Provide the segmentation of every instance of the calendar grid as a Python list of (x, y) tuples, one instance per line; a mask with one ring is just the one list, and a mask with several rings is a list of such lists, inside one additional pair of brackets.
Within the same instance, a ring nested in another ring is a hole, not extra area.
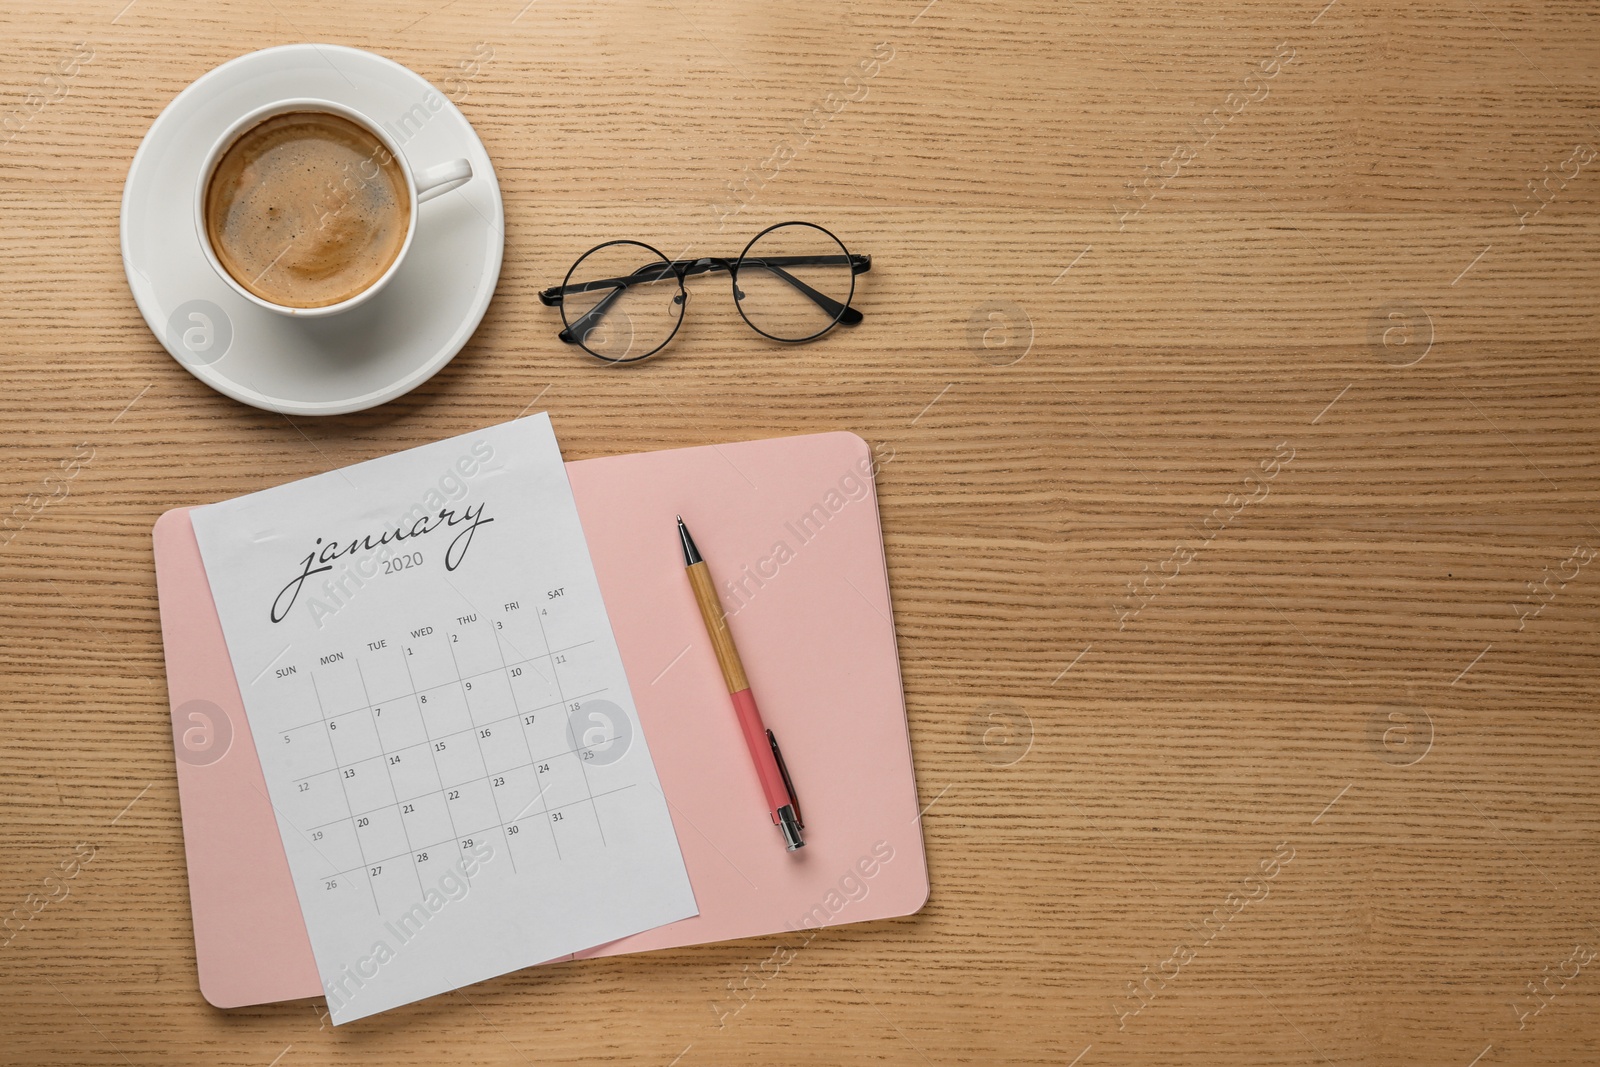
[[(596, 799), (625, 791), (635, 787), (632, 783), (596, 794), (591, 798), (579, 799), (547, 810), (554, 811), (589, 803)], [(472, 837), (511, 825), (512, 824), (491, 824), (469, 832), (468, 837)], [(371, 863), (380, 865), (397, 860), (408, 854), (396, 854), (391, 856), (374, 859)], [(421, 845), (422, 852), (454, 842), (448, 840)], [(332, 872), (331, 877), (340, 877), (355, 872), (358, 868), (351, 868), (347, 870)], [(525, 820), (513, 820), (514, 824)]]
[[(386, 745), (360, 655), (349, 658), (360, 687), (360, 705), (329, 717), (315, 670), (308, 674), (319, 718), (278, 731), (285, 736), (318, 726), (334, 766), (291, 780), (296, 785), (332, 775), (338, 778), (347, 814), (309, 827), (310, 833), (349, 823), (374, 907), (382, 913), (372, 872), (400, 858), (399, 854), (378, 859), (367, 856), (368, 844), (361, 832), (361, 823), (394, 808), (420, 892), (423, 882), (417, 859), (444, 842), (419, 845), (412, 840), (413, 828), (406, 816), (416, 802), (439, 797), (455, 843), (497, 828), (503, 831), (536, 815), (548, 816), (586, 803), (593, 814), (601, 845), (609, 848), (600, 815), (595, 793), (581, 758), (585, 746), (575, 743), (570, 725), (566, 726), (568, 746), (491, 771), (482, 734), (516, 720), (527, 752), (536, 751), (528, 717), (559, 707), (566, 716), (572, 712), (556, 658), (595, 642), (587, 639), (530, 657), (503, 641), (497, 620), (487, 620), (499, 666), (464, 675), (455, 647), (462, 631), (443, 630), (440, 634), (453, 678), (419, 688), (410, 660), (411, 646), (402, 638), (396, 642), (408, 691), (384, 697), (383, 706), (405, 700), (417, 700), (417, 723), (439, 787), (402, 798), (391, 762), (395, 754)], [(510, 683), (514, 668), (529, 668), (545, 685), (554, 688), (558, 700), (526, 708), (516, 685), (506, 690), (515, 713), (481, 723), (476, 720), (468, 684), (498, 674)], [(355, 811), (346, 779), (356, 765), (372, 759), (382, 761), (393, 802)], [(449, 794), (484, 783), (499, 824), (462, 835)], [(348, 768), (342, 762), (332, 732), (338, 722), (364, 714), (373, 731), (379, 754), (358, 759)], [(436, 746), (471, 732), (483, 774), (447, 781)], [(562, 804), (550, 806), (545, 798), (556, 779), (539, 773), (538, 768), (569, 756), (577, 761), (584, 796)], [(468, 727), (435, 733), (437, 726), (422, 709), (427, 696), (452, 687), (458, 692)], [(537, 790), (520, 811), (508, 819), (495, 781), (513, 773), (532, 769)], [(566, 860), (555, 825), (547, 818), (543, 822), (558, 861)], [(548, 634), (540, 611), (533, 612), (542, 644), (548, 647)], [(569, 698), (577, 704), (610, 690), (604, 687)], [(549, 661), (550, 677), (546, 678), (536, 665), (541, 660)], [(354, 866), (327, 877), (340, 879), (355, 873)], [(519, 658), (507, 661), (506, 648)], [(597, 743), (606, 744), (618, 738), (608, 737)], [(512, 853), (511, 870), (516, 871), (516, 859)]]
[[(590, 802), (603, 845), (607, 844), (598, 808), (593, 802), (593, 796), (586, 769), (580, 758), (579, 767), (584, 783), (585, 792), (590, 798)], [(566, 699), (560, 678), (561, 673), (555, 659), (556, 652), (547, 652), (546, 655), (550, 658), (552, 671), (558, 695), (562, 701), (564, 714), (569, 715), (573, 709), (566, 706)], [(548, 634), (541, 615), (536, 612), (534, 617), (540, 628), (543, 643), (548, 650), (549, 646)]]
[[(326, 711), (321, 698), (320, 689), (317, 685), (315, 671), (308, 675), (317, 703), (319, 712), (325, 724), (327, 721)], [(368, 870), (364, 847), (358, 832), (355, 839), (358, 851), (362, 858), (362, 870)], [(344, 776), (340, 773), (338, 780), (345, 799), (346, 811), (350, 809), (348, 789), (344, 784)], [(381, 912), (376, 896), (376, 892), (369, 875), (367, 882), (375, 910)], [(331, 737), (325, 738), (337, 769), (338, 765), (338, 752), (334, 749)], [(355, 817), (349, 816), (353, 823)]]
[[(502, 652), (500, 656), (502, 663), (501, 667), (462, 676), (461, 681), (470, 681), (497, 673), (497, 671), (530, 664), (537, 660), (550, 658), (594, 643), (593, 638), (535, 656), (526, 657), (520, 660), (505, 662)], [(496, 633), (497, 647), (499, 639)]]
[[(446, 648), (450, 655), (453, 669), (457, 676), (456, 685), (463, 687), (461, 691), (462, 699), (468, 710), (469, 731), (473, 734), (480, 761), (485, 769), (485, 781), (489, 776), (488, 766), (489, 762), (482, 744), (483, 734), (493, 723), (480, 727), (474, 721), (471, 710), (471, 703), (465, 688), (465, 682), (461, 675), (458, 661), (451, 641), (446, 643)], [(500, 826), (505, 826), (504, 814), (500, 807), (499, 799), (491, 786), (490, 795)], [(514, 855), (508, 847), (513, 872), (516, 873), (516, 864)], [(483, 672), (473, 677), (481, 677), (492, 672)], [(513, 692), (513, 708), (515, 703)]]
[[(365, 673), (361, 667), (359, 655), (353, 660), (361, 684), (363, 697), (366, 702), (365, 709), (372, 723), (375, 735), (380, 738), (380, 748), (382, 747), (381, 736), (365, 679)], [(390, 790), (397, 804), (399, 803), (398, 794), (395, 790), (393, 772), (387, 757), (388, 753), (384, 751), (382, 760), (390, 786)], [(400, 822), (402, 833), (406, 840), (408, 852), (412, 851), (409, 830), (402, 815)], [(419, 892), (423, 891), (421, 875), (413, 862), (412, 869), (418, 884)]]
[[(563, 702), (559, 701), (537, 706), (531, 712), (519, 710), (517, 714), (512, 716), (508, 716), (485, 723), (486, 726), (493, 726), (502, 724), (530, 713), (535, 713), (547, 710), (553, 707), (564, 706)], [(427, 741), (448, 740), (468, 731), (463, 730), (436, 735), (427, 735)], [(608, 687), (578, 695), (572, 699), (581, 701), (608, 691)], [(318, 777), (331, 772), (331, 770), (324, 770), (292, 780), (295, 782), (303, 781)], [(344, 713), (334, 718), (340, 718), (346, 715), (350, 715), (358, 713), (363, 710), (368, 710), (370, 709), (356, 708), (349, 712)], [(302, 728), (296, 727), (288, 731), (283, 731), (285, 734), (294, 731)], [(405, 696), (414, 695), (412, 694), (407, 694), (394, 699), (401, 699)], [(462, 781), (474, 781), (478, 779), (466, 779)], [(443, 686), (431, 687), (434, 689), (443, 688)], [(515, 695), (513, 692), (513, 703), (515, 703)], [(424, 729), (426, 732), (426, 724), (424, 721)], [(311, 723), (310, 725), (320, 725), (317, 723)]]
[[(569, 748), (530, 759), (528, 763), (515, 765), (486, 775), (458, 781), (448, 786), (442, 785), (439, 789), (426, 791), (407, 798), (407, 800), (414, 800), (446, 792), (450, 789), (480, 781), (489, 781), (498, 774), (503, 774), (510, 771), (521, 770), (567, 755), (576, 755), (581, 752), (583, 748)], [(368, 816), (391, 806), (387, 804), (360, 812), (354, 812), (350, 815), (331, 820), (308, 828), (312, 830), (324, 829), (329, 826), (366, 815)], [(616, 735), (599, 740), (596, 745), (606, 744), (619, 739), (621, 735)], [(520, 821), (531, 813), (526, 810), (510, 821)], [(319, 777), (323, 774), (333, 773), (339, 769), (335, 767), (334, 771), (326, 771), (310, 777)], [(544, 793), (547, 789), (541, 789), (536, 799)], [(558, 807), (566, 807), (571, 805), (558, 805)], [(400, 803), (397, 796), (396, 803)]]
[[(268, 796), (267, 801), (273, 812), (280, 829), (286, 825), (302, 838), (307, 844), (331, 869), (334, 865), (329, 860), (324, 852), (318, 847), (315, 839), (305, 830), (296, 825), (282, 809)], [(313, 826), (308, 829), (312, 832), (318, 831), (319, 827)], [(332, 871), (333, 876), (344, 872)]]
[[(468, 682), (516, 667), (529, 665), (540, 659), (552, 658), (552, 672), (554, 668), (553, 657), (593, 643), (593, 639), (584, 641), (544, 654), (506, 663), (501, 652), (502, 667), (474, 673), (460, 678), (457, 681)], [(420, 696), (430, 691), (453, 683), (447, 682), (418, 691), (413, 678), (410, 682), (413, 691), (396, 694), (388, 699), (392, 701)], [(325, 725), (326, 719), (311, 720), (278, 730), (281, 735), (315, 726)], [(532, 710), (537, 711), (555, 705), (551, 703)], [(409, 664), (406, 665), (409, 679)], [(496, 634), (497, 650), (499, 638)], [(364, 709), (357, 708), (353, 711), (359, 711)]]
[[(434, 739), (428, 736), (426, 718), (422, 716), (419, 707), (419, 717), (422, 721), (424, 735), (427, 740), (424, 745), (428, 750), (434, 769), (436, 779), (440, 781), (442, 786), (443, 776), (440, 771), (436, 753), (432, 746)], [(417, 696), (415, 679), (402, 643), (401, 661), (405, 668), (412, 692), (409, 696)], [(451, 827), (452, 833), (456, 840), (460, 840), (459, 830), (455, 823), (453, 814), (446, 802), (445, 809), (446, 815)]]
[[(545, 705), (526, 711), (519, 706), (515, 688), (511, 692), (513, 706), (517, 708), (516, 717), (525, 743), (531, 754), (533, 747), (528, 731), (528, 723), (525, 716), (536, 714), (551, 705)], [(495, 627), (491, 630), (498, 656), (509, 681), (510, 675), (510, 666), (531, 665), (536, 657), (528, 657), (516, 664), (506, 664), (499, 628)], [(550, 836), (552, 844), (556, 851), (558, 860), (563, 859), (558, 840), (553, 827), (549, 820), (544, 820), (545, 827)], [(543, 784), (527, 807), (531, 807), (534, 802), (542, 800), (549, 786)], [(537, 767), (539, 760), (534, 758), (529, 765)], [(548, 813), (549, 809), (547, 805), (539, 812), (543, 814)], [(528, 813), (525, 808), (524, 813), (519, 813), (519, 819)], [(552, 660), (552, 674), (554, 674), (554, 664)], [(558, 697), (560, 692), (558, 683)]]

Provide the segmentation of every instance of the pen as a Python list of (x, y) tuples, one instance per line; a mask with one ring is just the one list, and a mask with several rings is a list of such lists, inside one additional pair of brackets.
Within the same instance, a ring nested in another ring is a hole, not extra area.
[(709, 568), (702, 558), (680, 515), (677, 522), (688, 577), (710, 637), (745, 740), (755, 766), (773, 822), (780, 829), (789, 852), (803, 847), (803, 827), (798, 800), (774, 735), (763, 722), (712, 582)]

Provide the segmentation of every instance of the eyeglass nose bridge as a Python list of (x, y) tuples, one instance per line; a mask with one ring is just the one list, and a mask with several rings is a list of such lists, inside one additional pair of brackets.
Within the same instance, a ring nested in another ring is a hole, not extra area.
[(723, 257), (702, 257), (692, 261), (684, 261), (673, 265), (679, 281), (680, 293), (674, 297), (674, 302), (680, 305), (686, 304), (689, 293), (684, 284), (687, 278), (720, 269), (728, 272), (733, 279), (735, 300), (742, 299), (745, 294), (737, 286), (737, 261)]
[(680, 282), (689, 276), (706, 273), (719, 268), (733, 274), (736, 261), (721, 257), (703, 257), (696, 260), (685, 262), (677, 267)]

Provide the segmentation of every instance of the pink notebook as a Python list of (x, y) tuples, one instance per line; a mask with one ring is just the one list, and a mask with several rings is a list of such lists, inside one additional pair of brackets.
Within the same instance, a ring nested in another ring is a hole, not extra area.
[[(611, 457), (566, 464), (589, 547), (701, 914), (585, 952), (583, 958), (650, 950), (910, 914), (926, 902), (929, 888), (875, 491), (875, 458), (863, 439), (838, 432)], [(323, 995), (322, 989), (188, 512), (177, 508), (157, 520), (154, 546), (200, 988), (209, 1003), (224, 1008)], [(764, 717), (780, 741), (805, 816), (806, 848), (786, 853), (771, 820), (684, 571), (673, 519), (682, 513), (711, 568)]]

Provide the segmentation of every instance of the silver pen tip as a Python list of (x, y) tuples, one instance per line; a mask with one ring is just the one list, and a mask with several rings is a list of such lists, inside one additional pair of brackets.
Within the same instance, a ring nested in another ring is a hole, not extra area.
[(794, 808), (790, 805), (785, 805), (777, 811), (779, 828), (784, 838), (787, 850), (793, 852), (805, 846), (801, 833), (801, 829)]

